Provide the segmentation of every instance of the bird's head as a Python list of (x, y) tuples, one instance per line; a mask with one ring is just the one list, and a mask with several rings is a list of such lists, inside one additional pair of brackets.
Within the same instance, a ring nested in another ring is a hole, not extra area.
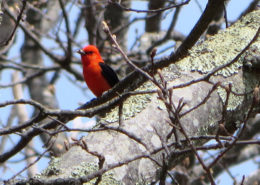
[(82, 62), (84, 64), (88, 64), (92, 62), (101, 62), (103, 61), (101, 56), (97, 47), (93, 45), (89, 45), (85, 47), (84, 48), (77, 51), (81, 56)]

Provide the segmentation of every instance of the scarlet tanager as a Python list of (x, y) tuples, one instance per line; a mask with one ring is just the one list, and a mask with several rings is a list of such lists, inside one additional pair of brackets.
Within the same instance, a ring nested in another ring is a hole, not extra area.
[(104, 62), (97, 47), (93, 45), (89, 45), (77, 51), (81, 56), (81, 59), (83, 67), (83, 71), (84, 79), (87, 84), (89, 88), (93, 93), (95, 96), (99, 97), (106, 91), (113, 87), (119, 80), (116, 74), (112, 68), (106, 64)]

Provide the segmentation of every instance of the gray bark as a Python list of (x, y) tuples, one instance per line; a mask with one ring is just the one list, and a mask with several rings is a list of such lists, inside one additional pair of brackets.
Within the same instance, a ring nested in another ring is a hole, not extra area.
[[(183, 150), (173, 147), (161, 147), (174, 142), (174, 136), (167, 140), (166, 137), (172, 128), (169, 123), (169, 116), (163, 102), (159, 100), (157, 94), (133, 95), (124, 102), (123, 117), (123, 121), (120, 127), (133, 135), (142, 141), (141, 143), (134, 140), (124, 134), (110, 130), (101, 132), (91, 133), (84, 138), (88, 150), (78, 146), (74, 146), (60, 158), (53, 159), (50, 165), (40, 177), (49, 181), (59, 178), (78, 177), (79, 180), (84, 182), (97, 176), (98, 172), (91, 173), (98, 170), (98, 164), (99, 160), (97, 156), (103, 156), (105, 160), (104, 168), (100, 170), (105, 171), (113, 165), (122, 161), (123, 164), (111, 170), (103, 175), (102, 183), (115, 184), (130, 184), (148, 182), (152, 182), (158, 180), (163, 160), (163, 152), (169, 169), (180, 163), (180, 159), (191, 152), (179, 152)], [(214, 69), (233, 60), (245, 47), (251, 40), (260, 26), (260, 11), (256, 11), (251, 13), (224, 31), (211, 37), (207, 40), (191, 49), (188, 56), (174, 65), (171, 65), (163, 69), (162, 73), (168, 83), (168, 87), (174, 86), (197, 79), (208, 73)], [(189, 136), (194, 136), (215, 134), (218, 129), (219, 122), (223, 115), (223, 106), (225, 102), (226, 92), (223, 87), (232, 84), (232, 91), (238, 93), (250, 92), (259, 82), (259, 73), (246, 72), (243, 68), (243, 62), (245, 54), (240, 59), (230, 66), (226, 67), (222, 70), (218, 71), (217, 75), (209, 78), (210, 83), (216, 83), (220, 82), (223, 86), (214, 91), (206, 102), (180, 119), (180, 121)], [(189, 86), (173, 90), (172, 98), (176, 107), (181, 98), (186, 104), (181, 111), (181, 114), (199, 104), (207, 95), (212, 88), (212, 84), (202, 81)], [(252, 104), (253, 98), (252, 94), (246, 94), (242, 97), (232, 93), (229, 98), (225, 120), (226, 124), (236, 122), (241, 123)], [(109, 126), (118, 127), (118, 110), (114, 109), (101, 120), (102, 123), (112, 122)], [(151, 82), (147, 82), (135, 91), (157, 89)], [(258, 39), (251, 47), (260, 50), (260, 40)], [(137, 157), (138, 160), (129, 161)], [(160, 148), (160, 152), (154, 152)], [(94, 157), (93, 153), (99, 154)], [(200, 144), (204, 142), (198, 142), (195, 144)], [(145, 155), (139, 159), (138, 156)], [(187, 150), (188, 146), (183, 145)], [(177, 134), (182, 138), (182, 134)]]
[[(37, 101), (44, 105), (45, 105), (51, 108), (58, 108), (58, 103), (55, 94), (50, 87), (50, 85), (45, 75), (39, 77), (31, 80), (27, 83), (31, 98), (32, 99)], [(44, 66), (44, 62), (42, 58), (42, 51), (34, 41), (27, 35), (25, 35), (24, 43), (21, 49), (21, 54), (22, 62), (29, 64), (35, 65)], [(56, 10), (54, 12), (55, 7), (59, 6), (58, 1), (54, 4), (50, 0), (50, 4), (52, 4), (51, 8), (47, 9), (49, 10), (47, 16), (51, 16), (53, 19), (47, 23), (42, 17), (42, 15), (30, 8), (27, 13), (27, 20), (29, 24), (34, 25), (35, 28), (45, 33), (50, 29), (49, 25), (55, 23), (58, 15)], [(55, 156), (59, 156), (63, 151), (64, 153), (64, 148), (63, 143), (66, 137), (64, 133), (50, 139), (50, 135), (43, 133), (45, 134), (41, 134), (41, 138), (46, 147), (53, 144), (51, 148), (52, 154)], [(38, 70), (29, 69), (25, 75), (30, 75), (36, 72)], [(50, 120), (47, 119), (41, 123), (42, 124)], [(37, 114), (38, 112), (36, 109), (34, 114)], [(41, 39), (40, 35), (38, 38)]]

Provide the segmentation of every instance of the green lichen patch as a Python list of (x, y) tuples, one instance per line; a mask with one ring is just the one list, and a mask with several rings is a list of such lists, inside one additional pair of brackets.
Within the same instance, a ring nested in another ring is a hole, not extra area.
[(58, 158), (52, 157), (51, 162), (50, 160), (48, 167), (38, 176), (40, 177), (41, 175), (49, 177), (49, 176), (58, 175), (60, 174), (62, 170), (61, 170), (59, 166), (60, 160), (60, 158)]
[[(142, 111), (151, 100), (151, 94), (142, 94), (138, 95), (133, 95), (127, 99), (123, 102), (123, 113), (122, 117), (125, 121), (126, 120), (130, 118), (133, 117), (138, 113)], [(110, 122), (110, 123), (118, 121), (118, 107), (115, 108), (110, 111), (112, 112), (107, 113), (105, 117), (100, 120), (103, 121)], [(146, 83), (136, 90), (137, 91), (147, 91), (155, 89), (155, 87), (152, 82), (146, 82)]]
[[(146, 93), (146, 94), (133, 95), (123, 102), (123, 113), (122, 117), (124, 121), (128, 119), (135, 116), (136, 114), (141, 112), (147, 105), (147, 104), (151, 102), (151, 98), (153, 94)], [(163, 69), (162, 68), (162, 73), (164, 80), (168, 82), (172, 81), (180, 76), (180, 74), (177, 69), (175, 65), (173, 65), (173, 64), (169, 66)], [(118, 120), (118, 107), (117, 107), (110, 111), (112, 112), (107, 113), (105, 117), (101, 119), (101, 121), (105, 121), (110, 123), (117, 122)], [(146, 82), (140, 87), (135, 90), (138, 92), (149, 91), (158, 89), (152, 82), (148, 81), (149, 82)], [(164, 106), (162, 102), (158, 100), (158, 105), (160, 109), (161, 106), (164, 110)], [(162, 80), (160, 80), (158, 75), (156, 75), (156, 79), (160, 84)]]
[[(43, 178), (53, 176), (52, 178), (76, 178), (83, 177), (87, 175), (91, 174), (95, 172), (100, 169), (96, 163), (88, 163), (82, 162), (79, 166), (75, 166), (70, 169), (62, 169), (60, 166), (60, 158), (52, 158), (52, 159), (49, 164), (48, 168), (43, 171), (42, 174), (35, 176), (35, 178)], [(108, 171), (102, 175), (102, 181), (98, 184), (103, 185), (118, 185), (123, 184), (114, 178), (114, 174), (112, 171)], [(88, 182), (84, 183), (86, 185), (94, 185), (97, 179), (98, 178), (95, 178)], [(67, 172), (70, 171), (70, 175), (67, 175)]]
[[(256, 33), (257, 28), (260, 26), (260, 11), (255, 11), (250, 15), (256, 14), (255, 18), (251, 18), (254, 16), (248, 16), (240, 20), (236, 24), (225, 30), (220, 32), (214, 36), (211, 37), (207, 40), (201, 44), (199, 44), (191, 49), (189, 52), (190, 55), (181, 61), (177, 63), (178, 67), (183, 70), (188, 71), (197, 71), (201, 73), (207, 73), (211, 71), (217, 67), (228, 63), (234, 59), (245, 46), (249, 43)], [(239, 60), (229, 66), (219, 71), (214, 75), (221, 75), (225, 77), (228, 77), (236, 74), (243, 64), (241, 60)]]
[[(98, 170), (98, 165), (95, 163), (84, 163), (84, 161), (81, 165), (73, 168), (72, 172), (70, 177), (75, 178), (81, 177), (89, 174), (93, 173)], [(105, 173), (102, 176), (102, 181), (98, 184), (103, 185), (119, 185), (122, 183), (118, 181), (113, 177), (114, 175), (114, 173), (110, 171)], [(83, 184), (85, 185), (94, 185), (96, 182), (97, 178), (95, 178), (90, 181), (86, 183)]]
[[(241, 105), (244, 99), (244, 96), (237, 96), (235, 95), (231, 92), (229, 96), (227, 108), (228, 112), (229, 111), (235, 110), (239, 105)], [(225, 89), (221, 87), (218, 87), (217, 91), (224, 105), (225, 101), (226, 103), (227, 93)]]
[(89, 174), (90, 174), (98, 170), (98, 165), (94, 163), (88, 163), (82, 162), (80, 166), (77, 166), (73, 167), (70, 177), (73, 178), (81, 177), (86, 175)]

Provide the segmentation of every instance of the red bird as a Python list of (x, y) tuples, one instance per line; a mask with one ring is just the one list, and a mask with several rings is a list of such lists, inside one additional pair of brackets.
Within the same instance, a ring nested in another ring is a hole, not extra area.
[(98, 97), (99, 97), (106, 91), (113, 87), (119, 80), (116, 74), (112, 68), (106, 64), (105, 65), (104, 61), (101, 56), (98, 49), (93, 45), (89, 45), (77, 51), (81, 56), (81, 59), (83, 67), (83, 72), (84, 78), (90, 90)]

